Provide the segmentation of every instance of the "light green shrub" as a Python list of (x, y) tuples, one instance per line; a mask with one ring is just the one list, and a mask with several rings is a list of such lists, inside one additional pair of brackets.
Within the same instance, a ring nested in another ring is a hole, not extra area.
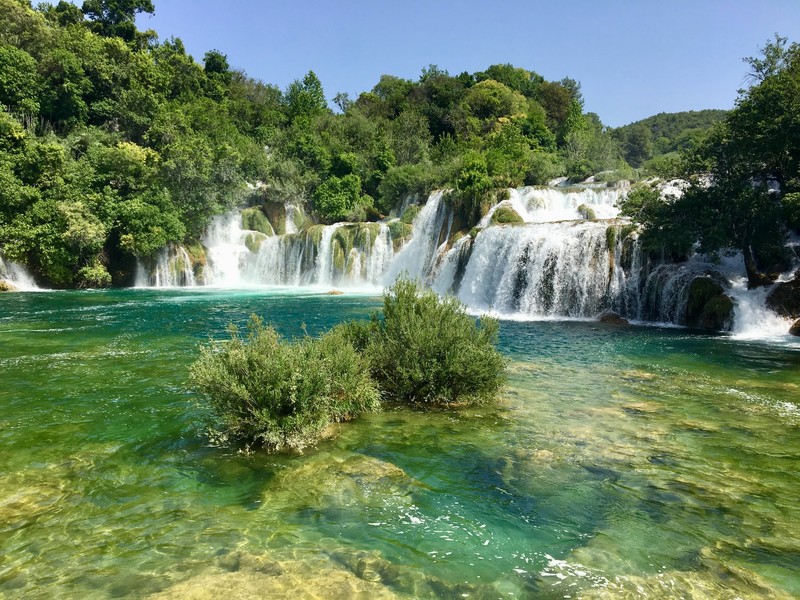
[(209, 401), (216, 418), (215, 426), (224, 437), (261, 446), (270, 451), (299, 451), (321, 439), (333, 422), (349, 420), (364, 412), (379, 408), (379, 391), (370, 377), (367, 363), (340, 330), (334, 330), (319, 338), (306, 337), (293, 343), (283, 340), (273, 328), (264, 325), (260, 318), (251, 316), (247, 337), (243, 338), (235, 327), (230, 328), (231, 339), (226, 342), (214, 341), (202, 347), (200, 357), (190, 368), (192, 383)]

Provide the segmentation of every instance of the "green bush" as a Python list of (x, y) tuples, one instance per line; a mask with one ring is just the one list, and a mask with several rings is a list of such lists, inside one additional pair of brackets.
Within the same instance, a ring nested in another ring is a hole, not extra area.
[(377, 380), (386, 399), (411, 404), (429, 404), (476, 403), (492, 398), (503, 384), (505, 367), (503, 358), (495, 347), (499, 326), (496, 320), (484, 317), (478, 322), (467, 314), (463, 305), (453, 297), (439, 298), (433, 291), (424, 289), (417, 283), (401, 278), (384, 294), (382, 319), (375, 318), (372, 325), (371, 338), (366, 347), (373, 375)]
[(331, 423), (351, 419), (366, 411), (376, 410), (379, 405), (379, 391), (370, 377), (367, 362), (354, 348), (341, 329), (336, 329), (316, 339), (307, 337), (293, 343), (283, 340), (273, 328), (264, 325), (261, 319), (253, 315), (248, 325), (248, 336), (244, 340), (234, 326), (230, 328), (231, 339), (224, 343), (214, 341), (202, 347), (200, 357), (191, 367), (191, 379), (194, 386), (206, 396), (217, 419), (217, 427), (222, 437), (262, 446), (269, 451), (300, 450), (315, 443), (324, 436)]
[(385, 214), (387, 214), (408, 195), (414, 196), (418, 199), (424, 198), (433, 188), (435, 184), (431, 166), (426, 164), (409, 164), (398, 166), (393, 166), (388, 170), (378, 186), (378, 193), (376, 208)]

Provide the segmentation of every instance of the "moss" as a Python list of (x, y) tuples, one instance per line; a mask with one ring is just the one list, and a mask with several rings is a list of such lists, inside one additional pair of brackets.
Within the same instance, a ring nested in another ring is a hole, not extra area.
[(281, 235), (286, 233), (286, 211), (284, 203), (267, 201), (261, 207), (261, 209), (266, 216), (273, 230), (274, 234)]
[(501, 206), (493, 213), (491, 222), (495, 224), (521, 224), (525, 222), (520, 215), (512, 208), (507, 206)]
[(394, 252), (397, 252), (404, 243), (411, 238), (413, 230), (412, 226), (399, 220), (395, 220), (388, 223), (389, 233), (392, 240)]
[(340, 273), (344, 272), (345, 264), (345, 256), (346, 254), (341, 242), (339, 239), (332, 239), (332, 248), (333, 264), (335, 271)]
[(339, 244), (343, 252), (346, 254), (355, 246), (355, 241), (358, 225), (346, 225), (348, 226), (339, 227), (334, 233), (332, 237), (332, 242)]
[(189, 257), (193, 274), (197, 283), (201, 283), (203, 280), (205, 268), (207, 264), (207, 256), (205, 247), (198, 240), (190, 240), (184, 247)]
[(297, 231), (301, 230), (309, 224), (310, 224), (309, 220), (304, 210), (302, 205), (295, 205), (295, 209), (292, 216), (292, 221)]
[(481, 228), (479, 227), (473, 227), (469, 232), (470, 237), (474, 239), (478, 234), (481, 230)]
[(627, 239), (632, 233), (636, 232), (638, 228), (635, 224), (627, 224), (620, 227), (619, 237), (623, 240)]
[(355, 231), (353, 246), (360, 249), (365, 250), (374, 243), (380, 233), (380, 225), (376, 223), (359, 223), (361, 224), (354, 225)]
[(617, 239), (617, 225), (612, 225), (606, 228), (606, 245), (609, 252), (613, 252), (615, 248)]
[(203, 266), (207, 265), (207, 259), (206, 250), (199, 241), (193, 240), (186, 244), (184, 247), (194, 267), (198, 265)]
[(582, 218), (588, 220), (593, 221), (597, 219), (596, 214), (592, 207), (582, 204), (577, 207), (577, 211)]
[(312, 225), (306, 229), (306, 235), (310, 238), (312, 242), (315, 246), (319, 246), (322, 236), (325, 225)]
[(270, 236), (274, 234), (273, 228), (267, 218), (259, 207), (250, 207), (241, 211), (242, 229), (259, 232), (267, 236)]
[(400, 219), (402, 223), (410, 225), (419, 213), (422, 208), (418, 205), (415, 204), (408, 207), (404, 212)]
[(259, 250), (261, 245), (267, 236), (259, 232), (254, 232), (247, 235), (245, 239), (245, 244), (249, 251), (256, 254)]

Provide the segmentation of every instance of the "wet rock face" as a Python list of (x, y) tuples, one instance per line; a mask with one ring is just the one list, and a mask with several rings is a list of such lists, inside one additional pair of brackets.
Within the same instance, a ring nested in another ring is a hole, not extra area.
[(800, 317), (800, 269), (795, 275), (794, 279), (788, 282), (777, 284), (767, 297), (766, 302), (768, 307), (779, 315), (796, 319)]
[(625, 319), (618, 314), (614, 312), (605, 312), (600, 315), (598, 319), (600, 323), (612, 325), (622, 326), (629, 325), (629, 321)]
[(800, 319), (798, 319), (798, 320), (794, 322), (789, 331), (789, 334), (800, 337)]
[(734, 303), (725, 293), (721, 285), (708, 277), (697, 277), (690, 284), (685, 321), (685, 326), (701, 329), (717, 331), (726, 331), (732, 327)]
[(18, 291), (18, 288), (9, 282), (5, 280), (0, 280), (0, 292), (5, 292)]

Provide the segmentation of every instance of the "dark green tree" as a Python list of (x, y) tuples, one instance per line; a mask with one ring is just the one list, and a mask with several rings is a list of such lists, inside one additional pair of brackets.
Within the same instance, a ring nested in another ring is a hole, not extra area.
[(101, 35), (109, 37), (120, 37), (126, 41), (133, 41), (137, 32), (135, 24), (136, 14), (144, 12), (152, 14), (155, 10), (152, 0), (85, 0), (82, 6), (82, 12), (92, 23), (92, 28)]

